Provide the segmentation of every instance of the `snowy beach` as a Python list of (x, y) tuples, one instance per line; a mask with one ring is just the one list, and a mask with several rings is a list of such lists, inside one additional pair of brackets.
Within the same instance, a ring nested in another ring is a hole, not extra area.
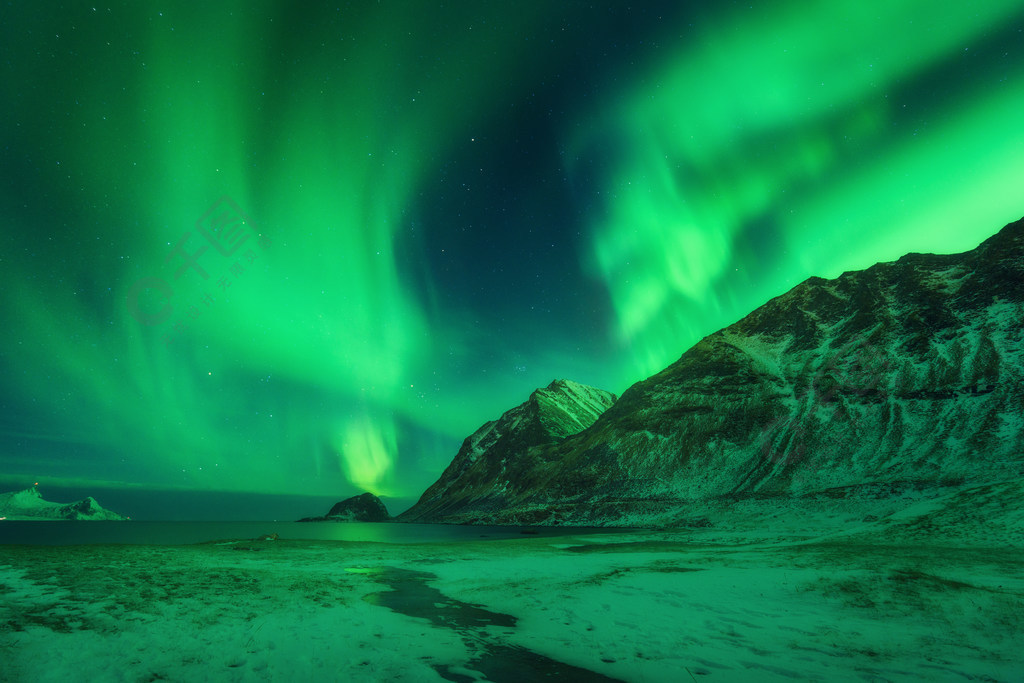
[(276, 540), (230, 540), (186, 546), (0, 546), (0, 679), (7, 681), (412, 681), (622, 680), (627, 681), (900, 681), (1021, 680), (1024, 676), (1024, 555), (1018, 549), (875, 542), (866, 539), (722, 538), (712, 533), (677, 531), (409, 544)]

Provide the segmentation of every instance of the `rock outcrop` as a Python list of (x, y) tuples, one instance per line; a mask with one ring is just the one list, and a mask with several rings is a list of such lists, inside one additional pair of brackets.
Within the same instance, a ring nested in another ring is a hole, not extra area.
[(357, 496), (351, 497), (335, 504), (325, 516), (304, 518), (297, 521), (304, 522), (315, 522), (319, 521), (338, 522), (386, 522), (392, 519), (383, 502), (376, 496), (370, 493), (364, 493)]

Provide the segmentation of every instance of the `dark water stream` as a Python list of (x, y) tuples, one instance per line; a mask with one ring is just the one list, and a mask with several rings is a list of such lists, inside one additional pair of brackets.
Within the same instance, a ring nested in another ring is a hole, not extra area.
[[(387, 586), (389, 590), (368, 594), (364, 599), (372, 604), (382, 606), (404, 615), (428, 620), (432, 625), (457, 631), (474, 655), (463, 667), (479, 672), (494, 683), (526, 683), (549, 680), (591, 682), (605, 682), (618, 681), (592, 671), (561, 662), (524, 648), (504, 643), (501, 629), (515, 629), (517, 620), (514, 616), (490, 611), (479, 606), (452, 599), (426, 582), (438, 578), (432, 573), (385, 567), (372, 574), (374, 580)], [(444, 679), (458, 683), (473, 683), (476, 679), (450, 670), (449, 666), (439, 665), (434, 668)]]

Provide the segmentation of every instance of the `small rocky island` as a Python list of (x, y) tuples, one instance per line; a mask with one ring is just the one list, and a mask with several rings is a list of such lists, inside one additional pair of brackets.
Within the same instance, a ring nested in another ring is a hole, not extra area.
[(386, 522), (393, 520), (383, 502), (376, 496), (370, 493), (364, 493), (357, 496), (351, 497), (335, 504), (325, 516), (301, 518), (299, 522)]

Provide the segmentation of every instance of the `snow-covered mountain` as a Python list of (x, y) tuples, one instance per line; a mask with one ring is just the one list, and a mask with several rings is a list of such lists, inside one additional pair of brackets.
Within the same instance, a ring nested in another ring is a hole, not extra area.
[(129, 519), (119, 514), (102, 508), (93, 497), (89, 497), (77, 502), (65, 504), (47, 501), (42, 498), (35, 486), (25, 490), (0, 494), (0, 520), (85, 520), (118, 521)]
[(528, 402), (470, 436), (442, 479), (427, 491), (409, 520), (482, 523), (587, 524), (677, 523), (712, 504), (730, 506), (753, 499), (815, 499), (875, 500), (930, 495), (1022, 480), (1024, 465), (1024, 220), (1009, 225), (973, 251), (955, 255), (911, 255), (831, 280), (811, 278), (732, 325), (703, 339), (665, 370), (633, 386), (586, 429), (564, 439), (516, 440), (504, 436)]
[(422, 496), (417, 504), (398, 517), (399, 521), (448, 521), (452, 515), (478, 515), (501, 514), (509, 502), (508, 494), (539, 485), (538, 474), (547, 471), (552, 464), (543, 460), (546, 447), (556, 444), (590, 426), (616, 399), (614, 394), (568, 380), (555, 380), (547, 388), (535, 390), (526, 402), (506, 412), (497, 420), (488, 422), (466, 439), (452, 462), (437, 481)]

